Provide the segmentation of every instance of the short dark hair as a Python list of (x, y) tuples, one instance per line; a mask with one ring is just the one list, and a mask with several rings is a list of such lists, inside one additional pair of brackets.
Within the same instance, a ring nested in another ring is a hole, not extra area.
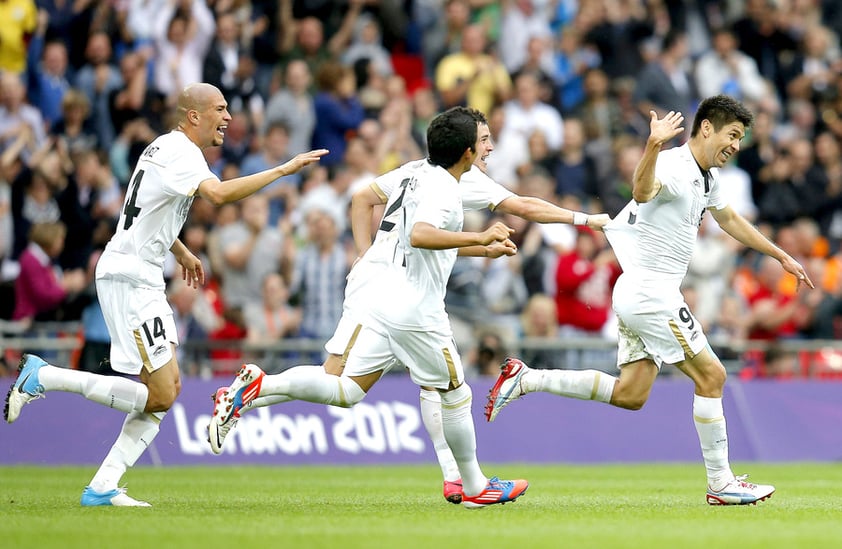
[(696, 136), (701, 126), (702, 121), (706, 119), (713, 125), (715, 131), (719, 131), (724, 126), (733, 122), (741, 122), (747, 130), (752, 125), (754, 118), (753, 114), (740, 102), (732, 97), (725, 95), (716, 95), (705, 99), (699, 106), (695, 116), (691, 132), (691, 137)]
[(475, 151), (479, 123), (487, 123), (483, 114), (476, 110), (463, 107), (454, 107), (435, 117), (430, 124), (427, 131), (428, 157), (430, 162), (446, 169), (455, 165), (467, 149)]

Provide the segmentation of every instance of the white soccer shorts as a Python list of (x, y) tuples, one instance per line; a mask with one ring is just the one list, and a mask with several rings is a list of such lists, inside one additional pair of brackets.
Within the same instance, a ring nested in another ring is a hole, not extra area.
[(173, 357), (172, 344), (178, 345), (178, 337), (172, 311), (163, 290), (135, 287), (125, 280), (112, 278), (96, 279), (97, 295), (111, 339), (110, 361), (112, 369), (120, 373), (137, 375), (144, 369), (151, 373), (168, 363)]

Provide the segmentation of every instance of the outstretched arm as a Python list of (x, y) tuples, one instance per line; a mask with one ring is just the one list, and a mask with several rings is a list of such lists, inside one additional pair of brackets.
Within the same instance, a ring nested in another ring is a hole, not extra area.
[(744, 245), (776, 259), (780, 262), (783, 269), (797, 277), (797, 288), (804, 282), (810, 289), (815, 287), (802, 266), (792, 257), (768, 239), (743, 217), (735, 212), (729, 205), (720, 210), (710, 209), (713, 217), (724, 231)]
[(555, 205), (545, 200), (535, 197), (514, 195), (505, 199), (497, 205), (494, 211), (500, 213), (505, 213), (517, 216), (527, 220), (539, 223), (562, 223), (578, 225), (588, 225), (591, 229), (600, 230), (611, 218), (606, 214), (595, 214), (591, 215), (566, 209)]
[(410, 243), (413, 247), (434, 250), (440, 250), (473, 246), (486, 246), (495, 242), (504, 242), (515, 230), (497, 221), (482, 233), (472, 232), (450, 231), (437, 228), (427, 222), (418, 222), (413, 225), (410, 236)]
[(251, 195), (281, 177), (296, 173), (306, 166), (317, 161), (329, 152), (325, 149), (319, 149), (296, 155), (292, 160), (280, 165), (254, 174), (225, 181), (220, 181), (216, 179), (208, 179), (199, 183), (198, 194), (208, 200), (216, 206), (236, 201)]

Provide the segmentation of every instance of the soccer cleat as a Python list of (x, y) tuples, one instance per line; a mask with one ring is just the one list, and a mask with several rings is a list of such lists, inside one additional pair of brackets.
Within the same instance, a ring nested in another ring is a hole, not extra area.
[(93, 490), (91, 486), (87, 486), (84, 490), (80, 500), (81, 506), (114, 506), (137, 507), (152, 507), (149, 503), (142, 501), (136, 500), (127, 495), (125, 488), (120, 488), (101, 493)]
[(475, 509), (495, 504), (503, 504), (515, 500), (523, 494), (528, 489), (528, 482), (522, 479), (516, 480), (499, 480), (496, 476), (489, 480), (485, 489), (475, 496), (469, 496), (463, 493), (462, 498), (462, 504), (467, 508)]
[(752, 483), (746, 482), (747, 475), (740, 475), (730, 482), (720, 491), (715, 491), (708, 487), (706, 496), (706, 500), (709, 505), (756, 505), (757, 502), (765, 500), (771, 497), (775, 490), (774, 486), (768, 485), (757, 485)]
[[(208, 438), (212, 451), (216, 454), (222, 453), (222, 446), (227, 435), (236, 425), (240, 415), (235, 415), (229, 421), (222, 423), (211, 421), (208, 427)], [(216, 414), (216, 409), (220, 404), (229, 388), (227, 387), (219, 387), (211, 398), (214, 403), (214, 414)]]
[(462, 502), (463, 491), (461, 478), (455, 481), (449, 481), (445, 480), (443, 483), (443, 494), (445, 499), (449, 502), (454, 504), (458, 504)]
[(526, 392), (522, 389), (521, 382), (522, 376), (529, 371), (528, 366), (517, 358), (508, 357), (501, 368), (501, 372), (496, 382), (489, 392), (487, 402), (484, 411), (485, 416), (488, 422), (492, 422), (503, 408), (511, 402), (523, 396)]
[(259, 395), (260, 389), (265, 373), (257, 366), (253, 364), (244, 364), (227, 390), (217, 390), (214, 411), (208, 428), (209, 432), (209, 440), (212, 451), (216, 454), (221, 453), (224, 439), (228, 432), (233, 428), (240, 416), (240, 410)]
[(38, 374), (41, 367), (48, 365), (44, 360), (34, 354), (23, 354), (19, 363), (17, 380), (8, 391), (4, 409), (4, 417), (8, 423), (13, 423), (18, 417), (24, 405), (38, 398), (44, 398), (44, 388), (39, 381)]

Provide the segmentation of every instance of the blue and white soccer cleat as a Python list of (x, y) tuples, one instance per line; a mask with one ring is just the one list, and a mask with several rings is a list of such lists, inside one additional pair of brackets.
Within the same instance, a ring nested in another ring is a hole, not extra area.
[(774, 486), (768, 485), (758, 485), (744, 481), (749, 475), (740, 475), (730, 482), (721, 491), (715, 491), (708, 487), (706, 498), (707, 503), (711, 505), (756, 505), (757, 502), (765, 500), (771, 497), (775, 490)]
[(216, 455), (221, 453), (224, 440), (228, 433), (235, 425), (240, 416), (240, 410), (258, 396), (265, 373), (257, 366), (253, 364), (244, 364), (227, 390), (223, 388), (218, 389), (215, 398), (214, 411), (208, 428), (209, 434), (209, 442), (212, 450)]
[(4, 409), (4, 416), (7, 422), (11, 424), (17, 419), (24, 405), (38, 398), (44, 398), (44, 388), (39, 381), (39, 370), (48, 363), (36, 355), (30, 354), (23, 354), (19, 363), (19, 372), (17, 380), (8, 391)]
[(152, 507), (149, 503), (142, 501), (136, 500), (127, 495), (125, 488), (120, 488), (104, 492), (97, 492), (92, 489), (90, 485), (84, 489), (79, 503), (83, 506), (114, 506), (137, 507)]
[(463, 493), (462, 498), (462, 504), (467, 508), (473, 509), (480, 508), (495, 504), (504, 504), (508, 502), (513, 501), (525, 493), (528, 487), (528, 482), (522, 479), (516, 480), (501, 480), (496, 477), (492, 477), (489, 481), (485, 489), (475, 496), (469, 496)]
[(492, 422), (503, 408), (511, 402), (523, 396), (526, 392), (522, 389), (521, 382), (523, 375), (530, 370), (525, 363), (518, 359), (509, 356), (501, 367), (501, 372), (496, 382), (489, 392), (488, 398), (484, 411), (485, 416), (488, 422)]

